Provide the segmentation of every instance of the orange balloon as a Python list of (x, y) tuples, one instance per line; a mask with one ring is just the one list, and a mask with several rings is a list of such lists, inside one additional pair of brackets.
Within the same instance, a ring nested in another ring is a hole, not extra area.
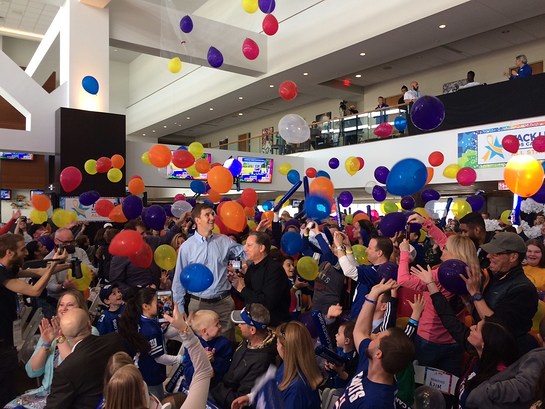
[(113, 168), (121, 169), (124, 165), (125, 162), (124, 157), (118, 154), (114, 154), (111, 158), (111, 160)]
[(243, 207), (235, 201), (229, 201), (224, 203), (220, 210), (221, 214), (220, 215), (221, 219), (226, 227), (236, 232), (242, 232), (246, 226), (246, 218)]
[(352, 224), (354, 224), (358, 222), (360, 220), (369, 220), (369, 218), (367, 214), (363, 213), (357, 213), (353, 218)]
[(517, 155), (519, 156), (514, 156), (508, 161), (504, 170), (504, 178), (507, 185), (512, 192), (522, 197), (529, 197), (537, 193), (543, 184), (544, 170), (541, 164), (536, 159), (529, 155)]
[(128, 189), (130, 193), (134, 195), (138, 195), (144, 192), (145, 188), (145, 186), (143, 180), (138, 178), (134, 178), (129, 181), (128, 185)]
[(434, 171), (433, 167), (427, 167), (427, 174), (428, 174), (427, 178), (426, 185), (429, 184), (432, 179), (434, 175)]
[(207, 174), (210, 169), (210, 164), (207, 159), (203, 158), (199, 159), (195, 162), (195, 169), (201, 174)]
[(151, 164), (156, 167), (161, 168), (166, 167), (170, 163), (172, 158), (172, 154), (169, 148), (162, 144), (156, 144), (149, 149), (148, 154), (148, 158)]
[(245, 207), (244, 210), (246, 216), (252, 218), (255, 216), (255, 209), (252, 207)]
[(34, 194), (31, 199), (31, 201), (33, 208), (39, 211), (44, 211), (48, 210), (51, 205), (51, 201), (50, 200), (46, 195), (42, 194)]
[(220, 202), (220, 201), (222, 197), (219, 193), (211, 189), (211, 190), (208, 191), (208, 200), (209, 200), (214, 203)]
[(116, 205), (109, 214), (108, 217), (114, 222), (120, 223), (124, 223), (128, 221), (122, 210), (122, 205)]
[(217, 166), (210, 169), (208, 173), (208, 183), (211, 189), (219, 193), (227, 193), (231, 188), (233, 184), (233, 177), (230, 171), (226, 168), (222, 166)]
[(318, 195), (329, 199), (333, 199), (334, 192), (334, 188), (333, 184), (329, 178), (325, 177), (316, 177), (311, 183), (309, 187), (309, 191), (311, 195)]
[(265, 211), (262, 216), (262, 219), (266, 219), (271, 221), (272, 223), (274, 220), (274, 212), (272, 211)]

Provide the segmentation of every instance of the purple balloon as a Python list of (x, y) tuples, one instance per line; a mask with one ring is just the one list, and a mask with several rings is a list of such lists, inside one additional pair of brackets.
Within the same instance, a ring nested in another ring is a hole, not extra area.
[(166, 219), (166, 214), (163, 208), (159, 205), (153, 205), (146, 209), (144, 220), (144, 222), (148, 228), (159, 231), (163, 230), (165, 225)]
[(391, 237), (395, 236), (396, 232), (405, 231), (406, 219), (405, 215), (400, 212), (393, 212), (385, 215), (380, 222), (379, 229), (384, 236)]
[(166, 215), (169, 217), (173, 217), (172, 211), (171, 210), (171, 206), (173, 205), (167, 204), (163, 204), (162, 206), (165, 211)]
[(372, 195), (375, 201), (380, 202), (384, 201), (386, 198), (387, 194), (384, 188), (380, 186), (376, 185), (373, 189), (372, 191)]
[(334, 157), (329, 160), (329, 167), (332, 169), (337, 169), (339, 166), (339, 160), (336, 158)]
[(47, 235), (43, 235), (38, 238), (38, 241), (47, 248), (47, 249), (50, 253), (55, 247), (55, 244), (53, 239), (51, 236)]
[(439, 283), (448, 291), (457, 295), (464, 295), (468, 293), (465, 282), (461, 279), (460, 274), (467, 278), (467, 274), (466, 270), (467, 264), (460, 260), (451, 259), (444, 262), (439, 266), (438, 273)]
[(376, 180), (380, 183), (385, 184), (389, 173), (390, 172), (388, 168), (384, 166), (379, 166), (375, 169), (374, 174), (374, 176)]
[(196, 207), (194, 206), (198, 203), (197, 202), (195, 199), (191, 198), (186, 200), (189, 204), (191, 204), (192, 207)]
[[(545, 181), (540, 188), (531, 198), (537, 202), (543, 204), (545, 204)], [(473, 210), (476, 211), (478, 210)]]
[(190, 16), (189, 15), (185, 15), (180, 21), (180, 28), (182, 32), (186, 33), (190, 33), (193, 29), (193, 22)]
[(82, 193), (79, 197), (79, 200), (82, 205), (86, 206), (90, 206), (94, 204), (100, 197), (100, 193), (96, 191), (90, 191)]
[(410, 116), (413, 123), (418, 129), (426, 131), (434, 129), (441, 125), (445, 117), (445, 108), (441, 100), (434, 96), (422, 96), (415, 101), (410, 111)]
[(421, 192), (421, 198), (424, 203), (426, 203), (433, 200), (439, 200), (440, 196), (440, 195), (436, 190), (432, 189), (427, 189)]
[(379, 279), (385, 279), (387, 282), (390, 278), (391, 279), (397, 280), (398, 266), (396, 263), (392, 262), (387, 262), (382, 264), (377, 268), (377, 272)]
[(405, 210), (412, 210), (416, 205), (416, 203), (413, 197), (411, 196), (404, 196), (401, 200), (401, 207)]
[(259, 8), (263, 13), (268, 14), (272, 13), (274, 11), (276, 4), (275, 5), (275, 0), (259, 0), (258, 3)]
[(123, 199), (122, 206), (122, 210), (126, 218), (129, 220), (135, 219), (141, 215), (143, 210), (143, 204), (142, 200), (139, 196), (133, 195), (129, 195)]
[(207, 60), (211, 67), (218, 68), (223, 64), (224, 61), (222, 53), (217, 49), (215, 47), (211, 46), (208, 51), (207, 56)]
[(347, 207), (351, 205), (353, 200), (353, 195), (348, 191), (344, 191), (340, 193), (338, 197), (339, 204), (345, 207)]
[[(481, 195), (471, 195), (473, 196), (469, 196), (466, 200), (471, 206), (473, 212), (479, 212), (483, 207), (485, 203), (486, 199)], [(543, 197), (544, 201), (539, 203), (545, 203), (545, 191)]]

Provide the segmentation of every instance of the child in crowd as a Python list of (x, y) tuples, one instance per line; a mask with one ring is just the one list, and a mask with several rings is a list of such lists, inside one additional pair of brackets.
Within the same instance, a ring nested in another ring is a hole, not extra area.
[(119, 327), (119, 319), (125, 308), (122, 294), (118, 287), (114, 285), (107, 285), (101, 289), (99, 295), (101, 302), (109, 308), (103, 312), (99, 318), (97, 324), (97, 328), (101, 336), (113, 332), (117, 332)]
[(344, 388), (348, 385), (348, 380), (352, 378), (357, 368), (358, 360), (358, 354), (354, 342), (353, 333), (355, 322), (353, 321), (349, 321), (340, 324), (337, 333), (335, 337), (337, 350), (337, 355), (345, 359), (345, 363), (341, 365), (336, 365), (330, 362), (325, 362), (325, 369), (335, 375), (328, 379), (327, 383), (329, 387), (336, 388)]
[(292, 285), (290, 293), (291, 295), (291, 299), (289, 311), (291, 319), (299, 319), (301, 312), (305, 307), (304, 304), (308, 305), (310, 302), (309, 296), (300, 290), (309, 286), (309, 282), (300, 281), (296, 274), (295, 260), (290, 256), (285, 256), (283, 260), (283, 268)]

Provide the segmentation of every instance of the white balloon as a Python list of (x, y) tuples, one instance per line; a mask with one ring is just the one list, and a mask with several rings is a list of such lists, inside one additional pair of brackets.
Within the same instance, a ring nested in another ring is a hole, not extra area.
[(434, 210), (436, 204), (439, 203), (439, 200), (433, 200), (426, 202), (426, 203), (424, 207), (430, 217), (434, 217), (435, 213), (436, 214)]
[(288, 114), (281, 118), (278, 125), (279, 133), (282, 138), (288, 143), (298, 144), (305, 142), (310, 139), (310, 128), (302, 117), (298, 115), (294, 114)]
[(175, 202), (175, 203), (171, 205), (171, 211), (174, 217), (179, 218), (185, 213), (190, 212), (191, 212), (192, 208), (193, 208), (191, 204), (184, 200), (180, 200)]
[(364, 189), (368, 194), (372, 194), (373, 193), (373, 189), (377, 184), (377, 183), (373, 181), (368, 181), (370, 182), (367, 182)]

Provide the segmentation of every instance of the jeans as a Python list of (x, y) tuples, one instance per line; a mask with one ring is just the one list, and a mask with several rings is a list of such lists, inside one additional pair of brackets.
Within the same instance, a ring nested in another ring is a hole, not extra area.
[(415, 339), (416, 357), (419, 365), (433, 367), (450, 373), (459, 377), (461, 374), (461, 368), (463, 352), (462, 347), (457, 344), (440, 344), (427, 341), (417, 335)]

